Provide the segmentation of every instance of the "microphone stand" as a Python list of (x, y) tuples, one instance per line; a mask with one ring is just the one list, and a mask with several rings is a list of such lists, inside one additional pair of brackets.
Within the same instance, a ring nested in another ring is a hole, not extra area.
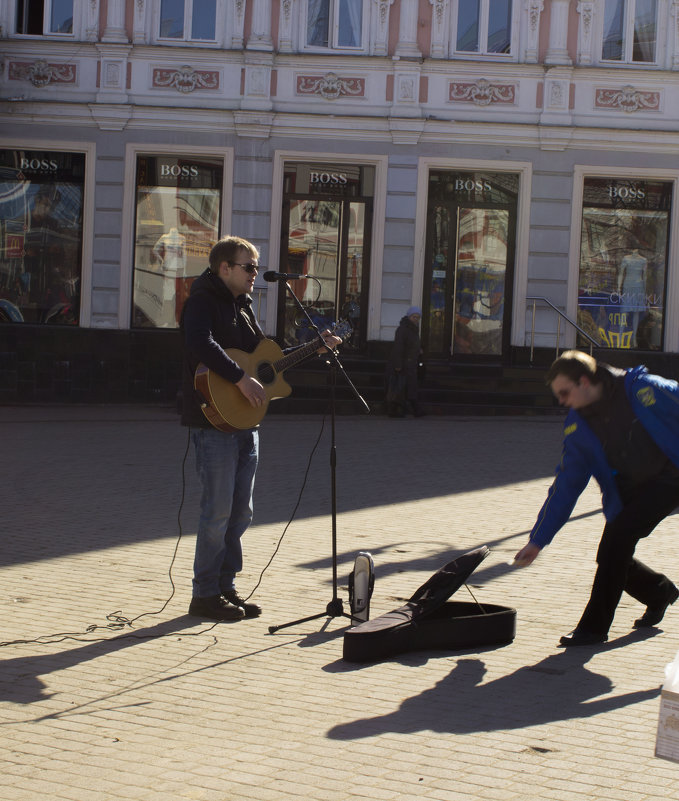
[(325, 343), (318, 328), (286, 280), (286, 288), (318, 337), (321, 343), (326, 349), (328, 356), (326, 363), (330, 368), (331, 447), (330, 454), (331, 480), (331, 531), (332, 553), (332, 597), (326, 607), (325, 611), (275, 626), (269, 626), (268, 630), (271, 635), (281, 629), (325, 617), (333, 618), (338, 617), (346, 617), (353, 620), (352, 615), (344, 612), (343, 601), (338, 595), (337, 564), (336, 488), (336, 437), (335, 424), (336, 418), (335, 399), (336, 375), (339, 370), (356, 397), (363, 406), (366, 412), (370, 414), (370, 407), (350, 379), (339, 360), (336, 352)]

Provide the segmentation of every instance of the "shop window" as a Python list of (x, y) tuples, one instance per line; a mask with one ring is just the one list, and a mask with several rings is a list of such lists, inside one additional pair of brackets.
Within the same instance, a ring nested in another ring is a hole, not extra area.
[(70, 35), (74, 33), (73, 27), (74, 13), (74, 0), (17, 0), (16, 11), (16, 26), (15, 30), (16, 34), (35, 35)]
[(188, 41), (207, 41), (214, 42), (216, 38), (217, 16), (217, 0), (161, 0), (160, 7), (159, 38), (164, 39)]
[(508, 55), (512, 54), (513, 24), (513, 0), (457, 0), (452, 16), (454, 29), (452, 39), (455, 53), (463, 55)]
[(658, 5), (657, 0), (605, 0), (603, 26), (603, 36), (601, 57), (603, 61), (652, 64), (657, 62), (657, 30)]
[(78, 325), (79, 321), (85, 160), (84, 154), (40, 151), (0, 150), (0, 306), (6, 318), (18, 322)]
[(132, 327), (176, 328), (193, 279), (207, 268), (210, 249), (219, 237), (223, 167), (221, 159), (180, 158), (169, 156), (139, 156), (137, 162), (136, 217), (134, 249), (134, 284), (132, 318)]
[(578, 325), (603, 346), (618, 349), (662, 350), (670, 211), (673, 185), (669, 182), (604, 178), (586, 178), (584, 184), (580, 258), (578, 313)]
[(306, 45), (310, 47), (344, 49), (359, 49), (363, 48), (364, 14), (364, 0), (306, 0)]

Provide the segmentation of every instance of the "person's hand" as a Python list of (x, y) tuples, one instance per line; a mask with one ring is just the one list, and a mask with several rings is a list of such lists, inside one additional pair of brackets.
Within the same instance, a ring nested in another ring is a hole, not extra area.
[(515, 555), (514, 559), (515, 565), (523, 567), (530, 565), (536, 559), (540, 552), (541, 548), (533, 543), (529, 542)]
[[(337, 346), (341, 344), (342, 340), (338, 337), (332, 334), (332, 333), (328, 328), (321, 333), (321, 336), (326, 346), (332, 350), (334, 350)], [(320, 347), (317, 352), (322, 354), (326, 351), (326, 347)]]
[(266, 394), (264, 388), (258, 381), (245, 374), (236, 384), (236, 385), (243, 395), (253, 407), (260, 407), (266, 400)]

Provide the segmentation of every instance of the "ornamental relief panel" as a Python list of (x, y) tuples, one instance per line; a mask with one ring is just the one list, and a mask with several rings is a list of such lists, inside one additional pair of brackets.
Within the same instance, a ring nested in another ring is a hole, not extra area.
[(660, 111), (661, 91), (640, 91), (629, 85), (619, 89), (597, 88), (595, 92), (595, 108), (622, 111), (629, 113), (640, 111)]
[(180, 93), (187, 94), (197, 90), (219, 90), (220, 79), (218, 71), (198, 70), (186, 65), (177, 69), (169, 68), (154, 68), (152, 75), (152, 88), (173, 88)]
[(480, 106), (487, 106), (493, 104), (514, 104), (516, 100), (516, 84), (497, 84), (491, 83), (485, 79), (480, 79), (473, 83), (465, 82), (450, 82), (449, 87), (449, 101), (458, 102), (470, 102)]
[(344, 97), (365, 97), (365, 78), (343, 78), (334, 73), (327, 73), (323, 76), (307, 75), (296, 75), (296, 95), (318, 95), (327, 100), (332, 100)]
[(28, 81), (37, 88), (42, 88), (50, 84), (58, 83), (77, 84), (77, 66), (73, 64), (65, 64), (49, 63), (41, 59), (34, 62), (8, 62), (8, 80), (15, 80)]

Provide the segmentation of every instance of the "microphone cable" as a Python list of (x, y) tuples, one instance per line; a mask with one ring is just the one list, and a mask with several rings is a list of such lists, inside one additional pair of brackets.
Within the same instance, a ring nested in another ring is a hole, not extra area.
[[(144, 612), (132, 618), (122, 615), (122, 609), (106, 615), (107, 624), (90, 624), (83, 632), (61, 632), (38, 636), (33, 639), (21, 639), (0, 642), (0, 647), (27, 644), (54, 644), (69, 640), (88, 643), (105, 642), (112, 638), (102, 637), (91, 639), (83, 639), (82, 635), (102, 630), (109, 631), (123, 629), (127, 627), (133, 628), (133, 623), (146, 616), (154, 616), (162, 613), (175, 595), (176, 589), (172, 574), (183, 532), (181, 517), (186, 495), (186, 465), (191, 439), (191, 428), (188, 426), (186, 445), (181, 464), (182, 487), (180, 502), (177, 514), (178, 535), (168, 570), (168, 575), (171, 586), (171, 593), (159, 610)], [(319, 433), (310, 453), (302, 484), (295, 505), (271, 556), (261, 571), (254, 587), (245, 600), (249, 600), (261, 584), (265, 573), (272, 563), (280, 548), (284, 538), (297, 513), (308, 479), (314, 455), (320, 443), (325, 426), (327, 411), (323, 416)], [(175, 635), (175, 631), (164, 634), (153, 634), (129, 633), (120, 635), (114, 639), (130, 638), (137, 639), (153, 639)], [(198, 636), (209, 632), (223, 621), (215, 621), (212, 625), (197, 632), (182, 632), (182, 636)]]

